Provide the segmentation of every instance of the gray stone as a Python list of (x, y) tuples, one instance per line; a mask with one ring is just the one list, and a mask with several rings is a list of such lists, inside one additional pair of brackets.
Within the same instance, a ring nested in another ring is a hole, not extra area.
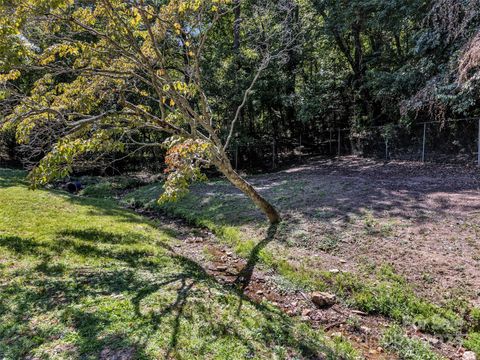
[(462, 360), (477, 360), (476, 354), (474, 352), (470, 351), (466, 351), (463, 355)]

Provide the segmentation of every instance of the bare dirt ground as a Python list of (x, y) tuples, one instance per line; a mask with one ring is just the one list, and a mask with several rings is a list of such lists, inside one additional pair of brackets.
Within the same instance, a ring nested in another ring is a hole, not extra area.
[[(285, 171), (280, 176), (294, 174), (304, 181), (303, 192), (303, 203), (296, 206), (298, 210), (288, 209), (289, 215), (298, 219), (297, 231), (304, 231), (309, 234), (311, 246), (322, 242), (326, 230), (341, 243), (331, 253), (348, 261), (345, 266), (355, 270), (361, 264), (390, 264), (416, 286), (418, 292), (434, 300), (442, 300), (457, 295), (465, 295), (477, 306), (480, 302), (480, 168), (468, 169), (452, 166), (426, 165), (404, 162), (381, 163), (357, 158), (348, 158), (338, 162), (319, 161), (304, 167)], [(331, 222), (316, 221), (315, 214), (320, 209), (331, 214)], [(325, 192), (316, 197), (316, 187), (320, 183)]]
[[(410, 162), (392, 162), (386, 163), (355, 157), (348, 157), (338, 160), (314, 159), (305, 165), (266, 175), (255, 176), (249, 179), (262, 193), (276, 204), (287, 221), (282, 229), (284, 245), (288, 246), (291, 259), (309, 258), (309, 264), (327, 270), (334, 268), (349, 271), (359, 271), (388, 264), (412, 283), (419, 294), (438, 302), (460, 296), (467, 297), (473, 305), (480, 305), (480, 169), (450, 165), (426, 164)], [(200, 186), (195, 191), (203, 196), (207, 205), (210, 197), (221, 196), (225, 209), (234, 206), (244, 211), (240, 216), (227, 216), (226, 221), (244, 227), (246, 232), (262, 236), (262, 215), (250, 206), (237, 204), (247, 199), (226, 184), (213, 183)]]

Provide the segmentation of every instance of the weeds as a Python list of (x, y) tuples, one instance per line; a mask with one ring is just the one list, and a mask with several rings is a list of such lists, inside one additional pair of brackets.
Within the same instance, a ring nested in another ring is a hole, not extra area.
[(386, 349), (395, 353), (398, 355), (400, 360), (444, 360), (443, 358), (435, 354), (427, 344), (418, 339), (412, 339), (405, 335), (400, 327), (394, 326), (385, 331), (382, 341), (383, 345)]
[(468, 350), (475, 352), (477, 356), (480, 356), (480, 332), (473, 332), (468, 334), (463, 344)]

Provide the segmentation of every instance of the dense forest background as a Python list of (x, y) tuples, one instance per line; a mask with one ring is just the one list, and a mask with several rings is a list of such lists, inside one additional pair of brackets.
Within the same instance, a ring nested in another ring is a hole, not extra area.
[[(278, 21), (294, 42), (282, 56), (275, 59), (259, 80), (241, 113), (229, 152), (236, 167), (251, 167), (268, 168), (280, 165), (292, 154), (342, 155), (351, 153), (377, 157), (420, 159), (424, 122), (428, 122), (428, 148), (432, 151), (452, 156), (448, 159), (458, 161), (460, 155), (468, 162), (475, 158), (479, 108), (480, 0), (289, 0), (293, 15), (287, 23)], [(243, 91), (248, 85), (257, 65), (255, 51), (248, 40), (255, 28), (255, 15), (252, 11), (253, 0), (234, 0), (235, 8), (215, 30), (205, 54), (203, 70), (208, 83), (204, 85), (213, 100), (211, 105), (217, 120), (230, 119), (242, 101)], [(16, 128), (3, 128), (0, 137), (0, 160), (31, 167), (46, 153), (56, 137), (55, 129), (47, 126), (26, 144), (18, 145), (15, 140)], [(118, 171), (149, 167), (155, 170), (162, 167), (163, 153), (161, 148), (148, 147), (127, 157), (114, 153), (105, 155), (99, 168), (109, 167)], [(33, 71), (15, 82), (17, 86), (28, 92), (40, 75)], [(160, 135), (143, 131), (138, 136), (140, 140)], [(6, 106), (2, 111), (4, 116), (8, 115)]]

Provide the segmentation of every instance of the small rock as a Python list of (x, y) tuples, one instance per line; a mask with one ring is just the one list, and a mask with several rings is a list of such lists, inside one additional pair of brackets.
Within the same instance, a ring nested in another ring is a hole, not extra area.
[(311, 299), (312, 301), (317, 307), (322, 308), (327, 308), (333, 306), (336, 302), (336, 296), (333, 294), (321, 292), (316, 292), (312, 294)]
[(295, 310), (293, 309), (291, 309), (287, 311), (287, 315), (292, 316), (296, 316), (297, 314)]
[(379, 346), (380, 347), (377, 347), (378, 354), (379, 353), (381, 353), (385, 350), (383, 348)]
[(309, 309), (305, 309), (303, 310), (302, 311), (302, 317), (307, 317), (311, 314), (311, 310)]
[(463, 355), (462, 360), (477, 360), (476, 354), (474, 352), (470, 351), (466, 351)]
[(265, 293), (261, 290), (259, 290), (255, 293), (258, 295), (262, 295)]
[(360, 329), (364, 334), (369, 334), (371, 333), (371, 329), (370, 328), (365, 326), (361, 326)]
[(329, 272), (333, 274), (337, 274), (341, 272), (340, 271), (339, 269), (330, 269)]
[(378, 353), (377, 350), (371, 349), (370, 351), (369, 349), (369, 354), (373, 355)]
[(227, 266), (223, 265), (218, 265), (214, 268), (218, 271), (222, 271), (222, 272), (227, 270), (228, 268)]
[(340, 263), (344, 264), (348, 262), (347, 261), (343, 259), (342, 260), (341, 258)]

